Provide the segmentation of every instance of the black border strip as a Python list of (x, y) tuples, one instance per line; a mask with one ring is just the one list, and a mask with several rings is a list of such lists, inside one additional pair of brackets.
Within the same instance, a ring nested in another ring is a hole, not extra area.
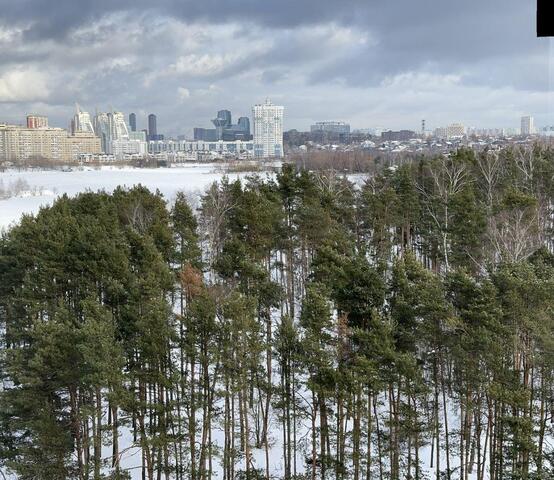
[(554, 0), (537, 0), (537, 37), (547, 37), (554, 36)]

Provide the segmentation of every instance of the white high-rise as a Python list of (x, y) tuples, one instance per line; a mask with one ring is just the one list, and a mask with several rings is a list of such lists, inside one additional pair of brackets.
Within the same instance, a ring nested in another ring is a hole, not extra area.
[(535, 134), (534, 119), (532, 116), (524, 116), (522, 117), (521, 118), (521, 135), (531, 135)]
[(97, 113), (94, 120), (94, 130), (97, 136), (101, 137), (102, 147), (104, 153), (113, 154), (114, 152), (113, 142), (129, 142), (129, 131), (125, 119), (125, 115), (121, 112), (112, 112), (106, 113)]
[(253, 114), (253, 131), (254, 155), (259, 158), (278, 157), (283, 157), (284, 153), (283, 146), (283, 125), (284, 107), (272, 104), (268, 98), (265, 103), (255, 105), (252, 110)]
[(89, 113), (81, 110), (79, 105), (76, 103), (76, 113), (73, 118), (71, 125), (72, 135), (78, 132), (82, 133), (95, 134), (91, 118)]
[(125, 115), (121, 112), (112, 112), (111, 116), (112, 120), (113, 138), (115, 140), (129, 140), (129, 131), (128, 127), (126, 123)]

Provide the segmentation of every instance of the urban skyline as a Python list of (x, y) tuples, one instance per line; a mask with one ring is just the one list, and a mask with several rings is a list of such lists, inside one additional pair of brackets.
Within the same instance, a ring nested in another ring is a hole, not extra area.
[[(316, 119), (307, 124), (294, 128), (288, 126), (289, 121), (287, 108), (287, 118), (282, 132), (294, 130), (305, 132), (325, 131), (340, 133), (371, 133), (387, 131), (412, 131), (416, 133), (422, 133), (421, 129), (422, 121), (426, 127), (425, 132), (436, 134), (437, 130), (445, 129), (449, 126), (463, 125), (467, 131), (506, 131), (512, 134), (541, 134), (541, 132), (550, 131), (554, 128), (554, 118), (550, 124), (541, 124), (537, 122), (535, 115), (527, 112), (520, 116), (512, 118), (502, 124), (486, 126), (469, 121), (468, 123), (454, 119), (447, 120), (443, 123), (434, 124), (425, 119), (420, 119), (415, 125), (403, 125), (397, 128), (378, 121), (360, 126), (353, 126), (348, 119), (334, 119), (329, 115)], [(196, 126), (185, 131), (175, 127), (167, 129), (163, 127), (158, 129), (158, 115), (154, 113), (137, 114), (136, 111), (145, 111), (141, 109), (127, 112), (121, 112), (125, 117), (124, 122), (130, 132), (146, 132), (148, 140), (162, 140), (166, 131), (175, 132), (165, 136), (172, 139), (183, 138), (212, 141), (219, 139), (216, 134), (213, 138), (195, 138), (195, 130), (209, 131), (211, 129)], [(60, 128), (66, 128), (70, 131), (75, 131), (74, 124), (77, 120), (75, 113), (69, 122), (69, 128), (67, 118), (58, 123), (53, 122), (50, 116), (32, 111), (35, 113), (21, 112), (15, 121), (9, 121), (5, 118), (0, 117), (0, 124), (24, 125), (29, 121), (28, 117), (46, 118), (49, 126)], [(210, 114), (205, 118), (191, 121), (196, 125), (200, 124), (207, 125), (211, 123), (213, 127), (218, 118), (210, 120)], [(248, 122), (253, 119), (251, 111), (249, 116), (240, 116), (236, 125), (229, 124), (228, 127), (241, 128), (241, 123)], [(150, 128), (153, 124), (155, 130), (154, 135), (163, 132), (158, 138), (151, 138), (152, 133)], [(84, 112), (90, 122), (95, 115), (88, 112)], [(523, 128), (524, 121), (530, 124), (530, 128)], [(231, 110), (218, 110), (218, 115), (229, 111)], [(78, 111), (82, 108), (78, 104), (74, 104)], [(95, 108), (96, 114), (100, 111), (97, 106)], [(80, 130), (90, 132), (89, 128)], [(110, 107), (110, 111), (117, 111)], [(250, 125), (245, 128), (249, 131)], [(244, 108), (240, 110), (248, 110)]]
[[(236, 124), (232, 124), (232, 113), (228, 110), (220, 110), (212, 121), (215, 130), (195, 129), (194, 140), (167, 138), (157, 130), (157, 115), (151, 112), (147, 118), (148, 129), (137, 131), (137, 118), (135, 113), (126, 114), (111, 107), (107, 112), (96, 111), (93, 116), (75, 103), (75, 112), (68, 129), (51, 126), (47, 115), (27, 114), (25, 125), (15, 125), (0, 121), (0, 160), (4, 162), (23, 162), (36, 158), (50, 159), (64, 162), (87, 161), (113, 161), (162, 155), (175, 161), (195, 161), (222, 157), (247, 158), (284, 157), (283, 130), (284, 106), (273, 105), (268, 98), (265, 103), (254, 105), (252, 109), (254, 135), (250, 135), (250, 118), (241, 116)], [(197, 138), (197, 130), (203, 130), (204, 136), (209, 138)]]
[[(311, 125), (305, 125), (300, 128), (287, 128), (283, 127), (283, 131), (322, 132), (341, 134), (373, 134), (379, 136), (381, 132), (390, 131), (408, 131), (420, 134), (432, 134), (437, 135), (437, 131), (449, 128), (463, 127), (464, 131), (470, 132), (497, 131), (506, 131), (512, 134), (533, 135), (554, 129), (554, 121), (550, 124), (541, 125), (537, 124), (534, 114), (525, 114), (511, 122), (516, 126), (497, 125), (490, 127), (457, 121), (450, 121), (445, 124), (433, 125), (425, 119), (420, 120), (418, 129), (411, 126), (400, 128), (393, 128), (376, 123), (369, 127), (359, 128), (352, 127), (348, 121), (327, 119), (314, 121)], [(224, 138), (226, 133), (230, 135), (238, 134), (240, 139), (245, 135), (247, 140), (250, 132), (250, 116), (240, 116), (237, 122), (233, 125), (231, 111), (227, 109), (218, 110), (216, 118), (211, 120), (199, 119), (196, 123), (212, 123), (212, 129), (201, 127), (195, 127), (187, 135), (182, 133), (166, 136), (170, 139), (188, 138), (188, 139), (212, 141), (221, 140), (234, 140), (234, 138)], [(22, 112), (16, 122), (10, 122), (0, 117), (0, 124), (38, 128), (45, 127), (66, 128), (71, 132), (79, 131), (89, 133), (94, 133), (94, 118), (103, 114), (97, 107), (94, 114), (83, 110), (80, 105), (76, 103), (74, 113), (69, 122), (69, 127), (64, 126), (67, 122), (62, 122), (63, 125), (53, 124), (49, 116), (41, 113), (32, 113)], [(119, 112), (111, 107), (104, 115), (117, 113), (121, 116), (121, 120), (129, 134), (133, 132), (146, 133), (146, 141), (153, 140), (164, 140), (164, 134), (159, 134), (157, 126), (158, 115), (154, 113), (144, 115), (144, 129), (137, 121), (137, 114), (133, 112)], [(199, 135), (213, 133), (212, 138), (195, 138)], [(251, 109), (252, 120), (255, 114)]]

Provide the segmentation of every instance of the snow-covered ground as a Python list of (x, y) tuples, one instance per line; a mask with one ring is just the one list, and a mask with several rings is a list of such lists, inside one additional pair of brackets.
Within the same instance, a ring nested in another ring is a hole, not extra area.
[[(193, 195), (200, 194), (213, 182), (222, 178), (223, 174), (215, 164), (189, 164), (172, 168), (144, 169), (125, 167), (103, 167), (99, 169), (85, 168), (65, 172), (61, 171), (11, 170), (0, 172), (0, 185), (9, 186), (24, 182), (30, 188), (19, 192), (10, 198), (0, 200), (0, 230), (18, 221), (23, 213), (36, 213), (40, 207), (52, 204), (57, 197), (63, 194), (74, 195), (87, 190), (96, 191), (101, 190), (112, 191), (118, 186), (131, 187), (140, 183), (154, 191), (158, 189), (168, 201), (172, 201), (177, 191), (184, 191)], [(248, 174), (245, 173), (227, 175), (232, 180)]]

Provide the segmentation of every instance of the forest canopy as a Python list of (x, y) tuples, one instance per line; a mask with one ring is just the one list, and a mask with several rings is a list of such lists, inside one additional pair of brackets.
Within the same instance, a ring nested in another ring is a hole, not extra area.
[(277, 175), (214, 183), (204, 194), (196, 210), (182, 193), (169, 205), (160, 193), (140, 187), (62, 197), (35, 216), (26, 216), (0, 238), (0, 469), (23, 479), (178, 479), (207, 480), (264, 479), (548, 479), (554, 476), (554, 271), (553, 238), (554, 150), (537, 147), (478, 153), (462, 149), (450, 156), (426, 157), (369, 177), (357, 184), (331, 170), (315, 173), (285, 164)]

